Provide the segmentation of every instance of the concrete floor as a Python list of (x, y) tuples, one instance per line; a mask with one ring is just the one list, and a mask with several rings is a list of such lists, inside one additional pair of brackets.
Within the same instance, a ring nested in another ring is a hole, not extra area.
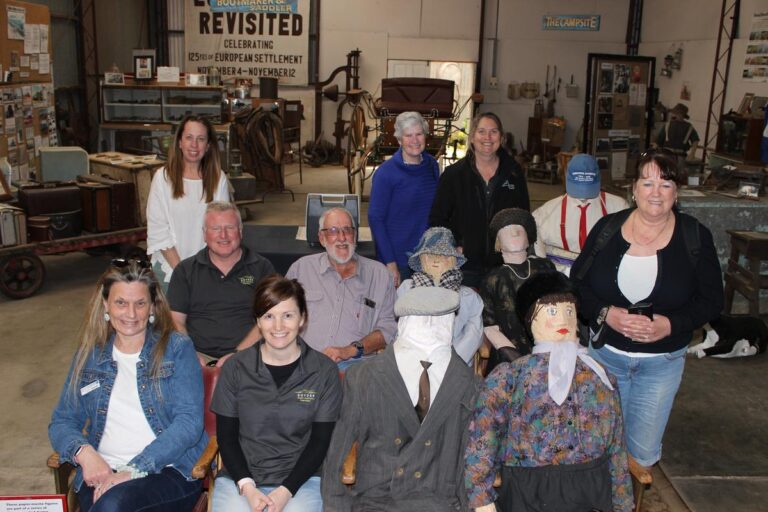
[[(76, 346), (76, 334), (95, 281), (108, 264), (109, 257), (92, 257), (82, 253), (71, 253), (66, 255), (42, 257), (47, 270), (46, 282), (36, 296), (20, 301), (11, 301), (0, 294), (0, 340), (4, 354), (0, 362), (0, 373), (6, 380), (5, 392), (0, 395), (0, 411), (8, 411), (0, 420), (0, 458), (12, 463), (13, 470), (0, 473), (0, 495), (54, 492), (53, 477), (44, 463), (51, 452), (47, 434), (47, 426), (53, 406), (56, 402)], [(341, 169), (304, 167), (304, 183), (299, 185), (298, 166), (292, 165), (286, 168), (286, 186), (296, 191), (296, 201), (291, 203), (289, 195), (268, 195), (264, 204), (256, 204), (249, 207), (249, 223), (288, 225), (304, 224), (306, 192), (346, 193), (346, 179)], [(688, 510), (660, 469), (654, 468), (656, 483), (646, 495), (644, 512), (682, 512)], [(563, 185), (529, 184), (533, 208), (564, 191)], [(363, 203), (362, 225), (367, 225), (367, 203)]]

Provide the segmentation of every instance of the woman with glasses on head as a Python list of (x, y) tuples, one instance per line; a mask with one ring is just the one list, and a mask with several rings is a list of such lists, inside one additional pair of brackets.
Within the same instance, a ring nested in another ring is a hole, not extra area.
[(202, 232), (204, 212), (207, 204), (213, 201), (229, 201), (229, 183), (221, 167), (219, 150), (214, 128), (208, 119), (194, 115), (187, 115), (181, 122), (176, 132), (169, 152), (167, 165), (157, 170), (153, 176), (147, 203), (147, 254), (152, 257), (153, 269), (166, 291), (172, 272), (180, 261), (195, 254), (205, 246)]
[(201, 483), (191, 477), (192, 468), (207, 444), (207, 437), (203, 429), (203, 387), (201, 371), (191, 339), (174, 331), (169, 307), (158, 283), (147, 263), (130, 260), (114, 260), (112, 267), (102, 275), (93, 294), (79, 334), (79, 345), (49, 427), (50, 440), (62, 461), (74, 464), (77, 470), (73, 486), (78, 495), (81, 511), (130, 511), (147, 510), (172, 512), (192, 509), (200, 493)]
[(496, 114), (486, 112), (477, 115), (472, 121), (469, 137), (471, 147), (467, 156), (447, 168), (440, 179), (435, 199), (429, 217), (429, 225), (446, 227), (452, 230), (457, 244), (461, 249), (468, 262), (462, 267), (464, 285), (479, 289), (483, 277), (488, 270), (501, 264), (501, 259), (494, 249), (494, 240), (490, 239), (489, 226), (492, 217), (501, 210), (508, 208), (530, 209), (526, 179), (521, 168), (514, 159), (504, 148), (504, 130), (500, 119)]
[(249, 512), (253, 511), (286, 512), (321, 512), (320, 479), (317, 475), (330, 443), (331, 435), (341, 407), (342, 393), (337, 367), (329, 358), (309, 347), (298, 334), (308, 315), (304, 291), (298, 281), (273, 275), (262, 280), (256, 290), (253, 312), (263, 337), (255, 345), (236, 353), (225, 363), (211, 403), (211, 410), (217, 414), (217, 437), (225, 470), (217, 477), (212, 502), (213, 512)]
[(373, 176), (368, 217), (379, 261), (385, 264), (392, 275), (395, 288), (411, 274), (407, 253), (417, 246), (421, 236), (428, 226), (428, 215), (434, 199), (439, 177), (439, 167), (436, 160), (426, 150), (426, 140), (429, 133), (429, 123), (417, 112), (403, 112), (397, 116), (394, 126), (394, 134), (400, 146), (393, 156), (382, 164)]
[(630, 465), (639, 464), (647, 469), (661, 458), (661, 441), (682, 376), (686, 349), (691, 340), (693, 331), (719, 315), (723, 306), (723, 289), (721, 271), (711, 232), (694, 218), (680, 212), (675, 208), (681, 179), (675, 157), (665, 152), (649, 151), (640, 157), (633, 187), (633, 198), (637, 207), (603, 217), (592, 229), (570, 275), (575, 282), (581, 298), (581, 313), (592, 329), (590, 354), (617, 378), (622, 405), (628, 450), (634, 459), (630, 458)]

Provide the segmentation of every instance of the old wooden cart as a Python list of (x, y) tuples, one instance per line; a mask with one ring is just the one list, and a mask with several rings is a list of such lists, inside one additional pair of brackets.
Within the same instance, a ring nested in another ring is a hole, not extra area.
[(46, 272), (41, 256), (84, 250), (89, 252), (100, 249), (112, 249), (121, 255), (127, 257), (145, 257), (145, 251), (136, 245), (146, 239), (146, 226), (131, 229), (66, 238), (42, 242), (37, 242), (7, 247), (0, 249), (0, 292), (12, 299), (23, 299), (36, 293), (44, 283)]

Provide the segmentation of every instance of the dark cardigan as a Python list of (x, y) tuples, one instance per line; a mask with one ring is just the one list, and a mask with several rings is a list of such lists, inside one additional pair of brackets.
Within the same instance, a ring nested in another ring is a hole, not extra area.
[[(724, 304), (722, 275), (711, 233), (703, 224), (698, 224), (701, 245), (696, 268), (692, 267), (690, 256), (682, 231), (681, 213), (674, 213), (677, 217), (672, 238), (667, 246), (658, 251), (658, 271), (654, 289), (645, 301), (653, 303), (653, 313), (668, 317), (671, 325), (671, 335), (654, 343), (637, 343), (615, 331), (605, 324), (605, 343), (623, 351), (650, 353), (669, 353), (685, 347), (691, 340), (693, 330), (720, 315)], [(598, 330), (595, 321), (602, 307), (609, 306), (627, 307), (631, 304), (619, 289), (617, 277), (620, 262), (630, 245), (623, 237), (620, 229), (596, 256), (584, 279), (576, 282), (580, 300), (580, 314), (593, 330)], [(603, 217), (591, 230), (584, 247), (571, 270), (571, 276), (576, 276), (593, 248), (598, 235), (609, 219), (619, 213)]]
[(468, 156), (446, 168), (439, 181), (436, 196), (429, 217), (429, 226), (440, 226), (449, 228), (453, 232), (457, 245), (463, 247), (463, 253), (467, 258), (467, 263), (461, 268), (465, 275), (464, 285), (478, 287), (483, 275), (491, 268), (501, 264), (500, 256), (493, 249), (495, 240), (490, 240), (489, 225), (493, 216), (502, 209), (515, 207), (530, 210), (527, 185), (523, 171), (514, 159), (506, 151), (500, 150), (498, 154), (500, 159), (497, 175), (492, 179), (490, 193), (486, 195), (486, 184), (476, 169), (473, 156)]

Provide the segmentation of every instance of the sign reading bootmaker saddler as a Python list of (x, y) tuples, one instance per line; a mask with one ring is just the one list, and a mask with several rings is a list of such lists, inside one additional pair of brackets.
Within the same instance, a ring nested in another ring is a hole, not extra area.
[(276, 77), (282, 85), (308, 85), (309, 0), (188, 0), (185, 11), (185, 71), (193, 73), (206, 73), (211, 66), (218, 69), (222, 78), (249, 78), (256, 81), (261, 77)]

